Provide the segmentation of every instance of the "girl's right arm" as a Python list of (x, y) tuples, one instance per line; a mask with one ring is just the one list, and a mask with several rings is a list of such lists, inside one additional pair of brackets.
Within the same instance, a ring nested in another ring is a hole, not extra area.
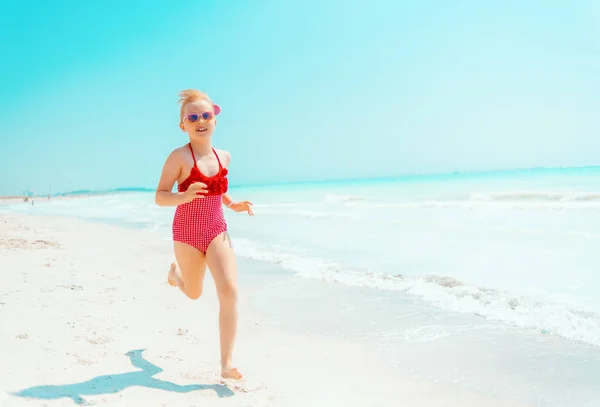
[(182, 167), (177, 155), (177, 151), (173, 151), (167, 158), (164, 164), (159, 182), (155, 194), (155, 203), (160, 206), (175, 206), (184, 202), (184, 197), (183, 193), (176, 192), (176, 193), (171, 192), (176, 181), (180, 175)]

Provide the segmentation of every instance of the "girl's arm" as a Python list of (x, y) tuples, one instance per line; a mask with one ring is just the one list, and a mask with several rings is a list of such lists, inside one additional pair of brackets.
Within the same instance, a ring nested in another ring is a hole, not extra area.
[[(222, 202), (225, 206), (230, 207), (235, 203), (232, 197), (227, 193), (226, 193), (222, 195)], [(228, 151), (222, 150), (221, 150), (223, 154), (223, 159), (224, 165), (227, 169), (228, 168), (231, 161), (231, 155)]]
[[(250, 201), (246, 201), (236, 202), (232, 198), (227, 192), (222, 195), (222, 203), (232, 210), (236, 212), (247, 212), (251, 217), (253, 214), (253, 205)], [(231, 160), (231, 156), (229, 152), (223, 151), (225, 158), (225, 166), (228, 167)]]
[(228, 193), (222, 194), (222, 201), (224, 205), (236, 212), (248, 212), (249, 215), (253, 216), (253, 205), (250, 201), (246, 201), (236, 202), (230, 197)]
[(204, 198), (204, 196), (196, 196), (196, 193), (205, 193), (206, 184), (199, 182), (194, 183), (190, 185), (186, 192), (182, 193), (177, 192), (173, 193), (172, 190), (175, 183), (181, 173), (182, 168), (181, 161), (178, 157), (177, 150), (174, 150), (165, 161), (159, 182), (155, 194), (155, 203), (160, 206), (176, 206), (197, 198)]
[(225, 206), (230, 207), (230, 205), (234, 203), (233, 199), (231, 197), (228, 193), (224, 193), (222, 196), (222, 202)]
[(176, 193), (172, 193), (172, 189), (181, 171), (181, 167), (175, 149), (167, 158), (164, 164), (159, 182), (155, 194), (155, 203), (160, 206), (175, 206), (182, 203), (183, 199), (182, 194)]

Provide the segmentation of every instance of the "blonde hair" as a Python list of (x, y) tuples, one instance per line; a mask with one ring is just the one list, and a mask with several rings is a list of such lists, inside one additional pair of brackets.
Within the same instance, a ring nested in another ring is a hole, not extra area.
[(205, 100), (209, 102), (214, 106), (214, 103), (206, 93), (199, 91), (195, 89), (188, 89), (180, 91), (179, 95), (180, 99), (179, 98), (179, 103), (181, 103), (180, 116), (180, 121), (182, 121), (184, 112), (184, 107), (188, 104), (200, 100)]

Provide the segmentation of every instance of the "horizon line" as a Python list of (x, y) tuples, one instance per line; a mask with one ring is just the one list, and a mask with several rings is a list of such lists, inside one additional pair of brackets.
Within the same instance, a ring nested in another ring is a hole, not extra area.
[[(354, 178), (336, 178), (332, 179), (291, 181), (264, 183), (252, 183), (236, 185), (231, 187), (232, 189), (245, 188), (254, 188), (277, 187), (296, 185), (315, 185), (333, 183), (350, 183), (372, 181), (387, 182), (424, 178), (440, 178), (464, 175), (480, 176), (487, 174), (517, 173), (522, 172), (568, 170), (600, 169), (600, 165), (591, 165), (587, 166), (567, 166), (545, 167), (524, 167), (508, 169), (484, 170), (477, 170), (473, 171), (459, 170), (442, 172), (422, 173), (407, 173), (399, 175), (374, 177)], [(82, 195), (86, 194), (95, 195), (114, 193), (139, 192), (150, 192), (155, 191), (155, 188), (143, 187), (119, 187), (107, 189), (98, 189), (86, 190), (80, 189), (37, 195), (35, 196), (51, 196)], [(22, 192), (36, 191), (32, 189), (27, 189)], [(27, 195), (15, 195), (19, 198)], [(16, 196), (14, 195), (5, 195), (8, 196)]]

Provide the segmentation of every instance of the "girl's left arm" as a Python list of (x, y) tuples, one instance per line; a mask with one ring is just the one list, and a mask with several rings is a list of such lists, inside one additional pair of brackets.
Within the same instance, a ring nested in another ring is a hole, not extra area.
[(224, 193), (223, 195), (222, 193), (222, 203), (226, 206), (228, 207), (234, 202), (230, 195), (228, 193)]
[[(222, 195), (222, 203), (229, 208), (236, 212), (247, 212), (251, 217), (253, 214), (253, 206), (252, 202), (248, 201), (244, 201), (236, 202), (232, 198), (227, 192)], [(225, 166), (228, 167), (231, 159), (231, 156), (229, 152), (224, 151), (225, 160)]]
[[(234, 202), (230, 195), (226, 193), (222, 195), (222, 202), (225, 206), (230, 207)], [(231, 161), (231, 155), (228, 151), (222, 150), (224, 158), (224, 163), (226, 168), (228, 168)]]
[(232, 210), (236, 212), (247, 212), (250, 216), (254, 215), (253, 210), (253, 206), (252, 202), (248, 201), (243, 201), (239, 202), (233, 201), (231, 197), (226, 193), (222, 195), (222, 203)]

